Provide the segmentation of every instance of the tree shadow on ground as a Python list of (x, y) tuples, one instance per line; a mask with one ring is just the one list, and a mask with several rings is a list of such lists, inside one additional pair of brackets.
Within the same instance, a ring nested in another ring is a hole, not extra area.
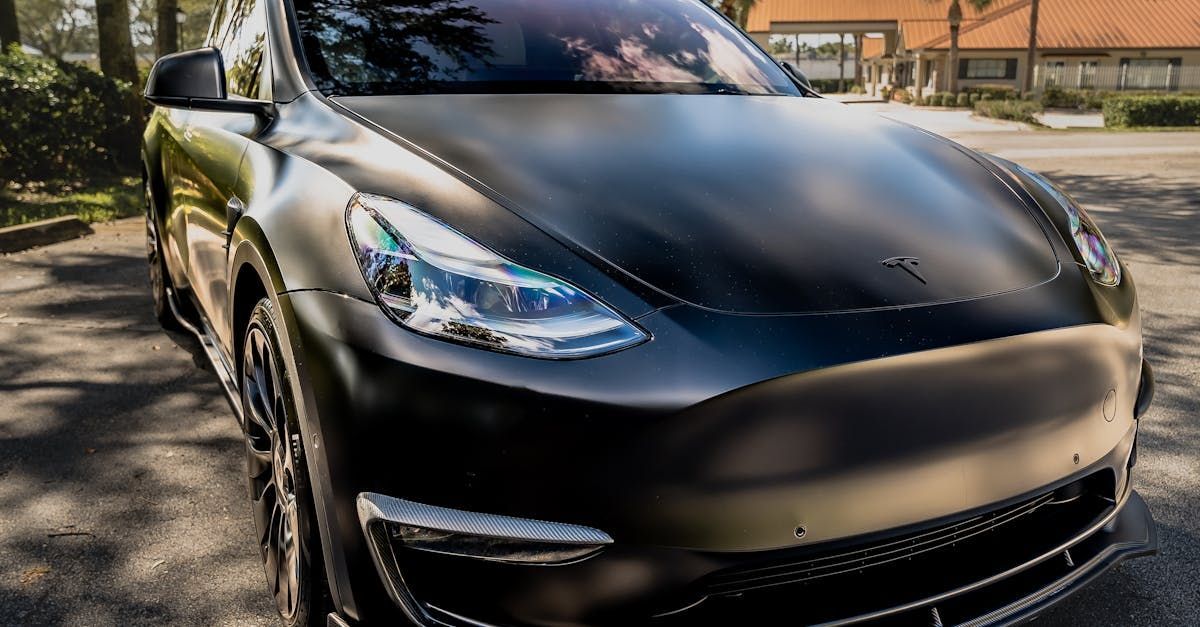
[(203, 353), (188, 335), (165, 335), (154, 322), (141, 255), (72, 251), (20, 258), (22, 272), (47, 271), (53, 279), (53, 293), (39, 288), (5, 290), (6, 307), (14, 318), (40, 321), (0, 325), (0, 622), (12, 624), (206, 624), (269, 620), (269, 596), (257, 565), (249, 506), (245, 504), (244, 451), (238, 428), (211, 374), (195, 368)]
[(1118, 251), (1151, 257), (1160, 263), (1195, 266), (1200, 264), (1200, 175), (1191, 179), (1159, 176), (1080, 175), (1051, 171), (1046, 174), (1084, 204)]

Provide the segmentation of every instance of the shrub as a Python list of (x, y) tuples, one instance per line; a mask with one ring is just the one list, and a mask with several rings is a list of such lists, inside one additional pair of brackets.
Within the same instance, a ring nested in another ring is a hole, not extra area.
[(819, 93), (838, 93), (839, 79), (810, 79), (810, 83)]
[(0, 186), (12, 183), (54, 182), (67, 183), (85, 181), (95, 176), (107, 176), (137, 167), (138, 132), (129, 112), (130, 86), (105, 77), (85, 67), (27, 55), (14, 48), (0, 56), (0, 131)]
[(981, 94), (981, 99), (1000, 100), (1013, 100), (1017, 98), (1017, 93), (1014, 87), (1003, 85), (977, 85), (963, 89), (968, 93), (977, 93)]
[(853, 85), (850, 89), (850, 93), (858, 95), (865, 94), (866, 90), (861, 86), (857, 85)]
[(998, 119), (1016, 121), (1036, 125), (1041, 125), (1034, 115), (1043, 111), (1042, 105), (1038, 102), (1015, 100), (989, 100), (981, 98), (974, 110), (977, 115)]
[(885, 101), (890, 101), (892, 96), (892, 88), (885, 86), (879, 89), (878, 93), (880, 98)]
[(1200, 126), (1200, 96), (1162, 95), (1141, 95), (1137, 96), (1114, 96), (1103, 101), (1103, 114), (1106, 127), (1161, 126), (1165, 127)]
[(974, 103), (972, 103), (968, 94), (964, 93), (959, 93), (956, 98), (956, 106), (962, 108), (970, 107)]
[(898, 88), (893, 91), (893, 97), (900, 102), (904, 104), (909, 104), (913, 103), (913, 98), (911, 94), (907, 89), (902, 88)]
[(947, 92), (939, 94), (939, 104), (944, 107), (952, 107), (956, 106), (957, 98), (955, 94)]
[(969, 106), (972, 107), (981, 99), (981, 94), (977, 93), (970, 93), (966, 95), (968, 95), (969, 99)]

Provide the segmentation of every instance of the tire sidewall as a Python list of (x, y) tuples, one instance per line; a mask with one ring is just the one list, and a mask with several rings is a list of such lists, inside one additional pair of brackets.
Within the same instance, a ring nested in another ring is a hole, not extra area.
[[(301, 514), (299, 520), (300, 584), (299, 589), (300, 601), (293, 617), (281, 617), (285, 625), (298, 627), (306, 625), (325, 625), (324, 612), (329, 604), (318, 531), (315, 519), (315, 511), (303, 435), (299, 424), (291, 381), (275, 320), (275, 306), (269, 298), (264, 298), (256, 304), (242, 337), (243, 351), (252, 329), (259, 328), (266, 337), (280, 379), (285, 407), (288, 433), (300, 435), (299, 454), (293, 453), (296, 457), (295, 495)], [(248, 411), (246, 391), (242, 390), (240, 398), (244, 412)]]

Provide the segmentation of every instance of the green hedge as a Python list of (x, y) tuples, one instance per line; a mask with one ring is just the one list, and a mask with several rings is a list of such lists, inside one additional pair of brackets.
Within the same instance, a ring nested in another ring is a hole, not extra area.
[(1141, 95), (1137, 96), (1118, 96), (1105, 99), (1103, 105), (1103, 114), (1106, 127), (1139, 127), (1144, 126), (1179, 127), (1200, 126), (1200, 96), (1158, 95)]
[(128, 112), (130, 86), (107, 78), (83, 66), (27, 55), (13, 47), (0, 55), (0, 141), (0, 187), (15, 183), (21, 185), (32, 183), (76, 183), (121, 172), (136, 171), (139, 133)]
[(980, 100), (1013, 100), (1017, 99), (1017, 92), (1014, 87), (1002, 85), (976, 85), (963, 89), (964, 92), (970, 94), (980, 94)]
[[(810, 79), (810, 84), (820, 93), (837, 93), (840, 81), (839, 79)], [(852, 79), (846, 78), (843, 83), (847, 89), (853, 83)]]
[(1035, 101), (1015, 100), (986, 100), (982, 99), (975, 104), (975, 114), (996, 119), (1016, 121), (1036, 125), (1041, 125), (1034, 115), (1043, 111), (1041, 103)]
[(1105, 99), (1110, 93), (1101, 91), (1066, 89), (1055, 87), (1047, 87), (1042, 94), (1041, 99), (1044, 106), (1054, 108), (1071, 108), (1085, 110), (1100, 110)]

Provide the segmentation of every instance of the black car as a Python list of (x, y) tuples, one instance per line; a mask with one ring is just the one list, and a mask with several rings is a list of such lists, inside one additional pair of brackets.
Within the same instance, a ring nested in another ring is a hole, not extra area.
[(1037, 172), (821, 98), (703, 2), (687, 0), (221, 0), (205, 48), (163, 57), (150, 75), (145, 97), (157, 106), (144, 136), (148, 252), (160, 322), (194, 330), (212, 360), (245, 433), (250, 501), (269, 586), (286, 624), (634, 624), (759, 623), (1002, 624), (1027, 620), (1123, 559), (1157, 551), (1153, 519), (1131, 484), (1139, 421), (1153, 396), (1132, 278), (1080, 205)]

